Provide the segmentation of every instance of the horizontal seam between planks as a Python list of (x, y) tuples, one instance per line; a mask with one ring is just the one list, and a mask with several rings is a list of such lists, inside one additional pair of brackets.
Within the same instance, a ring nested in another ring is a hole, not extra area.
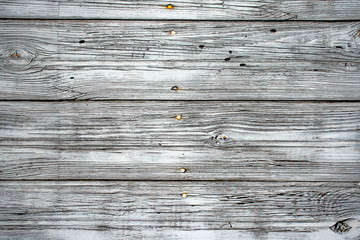
[(17, 21), (87, 21), (91, 22), (92, 21), (96, 22), (101, 21), (109, 22), (113, 21), (126, 22), (124, 21), (132, 22), (130, 21), (139, 22), (146, 22), (144, 21), (151, 22), (275, 22), (273, 23), (282, 22), (289, 22), (293, 23), (300, 22), (329, 23), (342, 22), (359, 22), (360, 19), (352, 19), (346, 20), (342, 19), (338, 20), (286, 20), (267, 20), (255, 19), (251, 20), (233, 19), (224, 20), (212, 19), (193, 19), (189, 20), (185, 19), (165, 19), (167, 18), (159, 19), (128, 19), (106, 18), (12, 18), (6, 17), (8, 18), (0, 18), (0, 21), (8, 20)]
[(166, 180), (168, 179), (75, 179), (65, 179), (67, 178), (61, 179), (25, 179), (19, 178), (21, 179), (0, 179), (0, 183), (3, 182), (62, 182), (60, 181), (69, 182), (200, 182), (249, 182), (253, 183), (255, 182), (264, 183), (264, 182), (271, 183), (283, 183), (281, 182), (288, 183), (348, 183), (359, 184), (360, 181), (346, 181), (334, 180), (330, 181), (312, 180), (265, 180), (245, 179), (241, 180), (241, 179), (236, 180), (226, 179), (206, 179), (202, 180), (194, 179), (178, 179), (176, 180), (172, 179)]
[(347, 102), (352, 103), (359, 103), (360, 99), (358, 100), (316, 100), (312, 99), (306, 100), (296, 100), (282, 99), (276, 100), (278, 99), (271, 100), (263, 99), (259, 100), (233, 99), (219, 100), (221, 99), (211, 99), (207, 100), (205, 99), (201, 100), (201, 99), (197, 100), (191, 99), (178, 99), (180, 100), (174, 99), (2, 99), (0, 102), (75, 102), (132, 102), (260, 102), (258, 103), (265, 102), (273, 102), (294, 103), (292, 102), (300, 103), (304, 102), (305, 103), (347, 103)]

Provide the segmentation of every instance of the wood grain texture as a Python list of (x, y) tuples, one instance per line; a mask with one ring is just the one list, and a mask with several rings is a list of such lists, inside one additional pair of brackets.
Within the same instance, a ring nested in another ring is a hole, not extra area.
[[(360, 109), (358, 103), (332, 103), (250, 102), (185, 102), (137, 102), (105, 102), (0, 102), (1, 165), (0, 179), (66, 179), (169, 180), (190, 179), (215, 180), (327, 181), (360, 181), (360, 153)], [(186, 173), (179, 172), (182, 167), (187, 169)], [(178, 115), (182, 115), (181, 121), (174, 118)]]
[[(360, 239), (360, 59), (360, 1), (350, 0), (227, 0), (175, 1), (41, 0), (0, 0), (0, 55), (0, 240), (33, 239), (168, 239), (345, 240)], [(337, 230), (349, 218), (358, 224), (343, 235), (333, 232), (329, 227)], [(270, 20), (297, 20), (283, 22)]]
[[(274, 0), (213, 0), (191, 1), (176, 0), (168, 1), (133, 1), (127, 0), (117, 1), (99, 0), (93, 1), (77, 0), (73, 1), (61, 0), (54, 0), (50, 1), (42, 0), (18, 0), (4, 1), (0, 1), (0, 18), (16, 18), (71, 19), (142, 19), (146, 20), (153, 19), (161, 19), (202, 20), (360, 20), (360, 2), (355, 0)], [(172, 8), (168, 10), (167, 5), (172, 4)]]
[[(360, 213), (360, 193), (359, 184), (345, 183), (322, 184), (318, 183), (278, 183), (256, 182), (190, 182), (186, 181), (168, 182), (128, 182), (124, 181), (118, 182), (77, 181), (73, 182), (6, 182), (0, 182), (0, 213), (0, 233), (2, 240), (14, 235), (39, 239), (73, 239), (69, 235), (91, 239), (147, 239), (151, 238), (170, 239), (219, 239), (224, 236), (241, 239), (312, 239), (342, 239), (340, 235), (333, 232), (328, 228), (340, 219), (352, 217), (358, 218)], [(360, 235), (360, 230), (354, 227), (345, 237)], [(187, 192), (187, 198), (182, 197), (183, 192)]]
[[(25, 100), (88, 99), (205, 100), (360, 100), (360, 51), (359, 22), (325, 23), (289, 22), (197, 22), (103, 21), (1, 21), (0, 26), (0, 100)], [(173, 36), (168, 33), (172, 30), (177, 31)], [(178, 91), (171, 90), (174, 86), (178, 87)]]

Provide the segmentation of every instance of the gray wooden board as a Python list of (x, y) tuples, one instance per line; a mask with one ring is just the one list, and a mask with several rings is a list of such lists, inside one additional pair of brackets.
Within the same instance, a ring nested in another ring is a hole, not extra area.
[[(352, 0), (293, 0), (157, 1), (14, 0), (0, 2), (0, 18), (11, 20), (0, 20), (0, 239), (278, 239), (340, 240), (360, 239), (360, 228), (355, 226), (344, 236), (333, 232), (328, 228), (338, 221), (353, 217), (360, 222), (360, 108), (359, 102), (328, 102), (324, 100), (360, 100), (360, 2)], [(56, 100), (112, 100), (108, 101), (60, 101)], [(266, 20), (297, 20), (301, 21), (278, 22)], [(220, 21), (216, 20), (262, 20), (258, 21)], [(270, 100), (304, 100), (295, 102)], [(172, 3), (173, 9), (165, 8)]]
[[(50, 1), (44, 0), (13, 0), (11, 1), (0, 1), (0, 18), (33, 18), (56, 19), (150, 19), (172, 19), (195, 20), (360, 20), (360, 2), (356, 0), (265, 0), (244, 0), (240, 1), (234, 0), (213, 0), (191, 1), (176, 0), (170, 1), (150, 1), (146, 0), (134, 1), (126, 0), (118, 1), (98, 0), (94, 1), (80, 0), (54, 0)], [(168, 4), (172, 4), (174, 8), (168, 9)]]
[[(88, 99), (106, 99), (227, 100), (360, 100), (360, 51), (359, 22), (324, 22), (320, 23), (298, 22), (193, 22), (109, 21), (27, 21), (12, 20), (0, 22), (0, 100), (25, 100)], [(173, 36), (168, 32), (172, 30), (177, 31)], [(178, 87), (177, 91), (171, 90), (174, 86)], [(272, 34), (271, 29), (278, 30)]]
[[(159, 182), (125, 181), (118, 182), (106, 181), (71, 181), (7, 182), (1, 181), (0, 186), (0, 231), (1, 239), (30, 239), (76, 239), (106, 239), (147, 239), (151, 238), (170, 239), (224, 239), (225, 235), (229, 239), (307, 239), (311, 240), (334, 239), (345, 239), (342, 237), (353, 237), (360, 234), (359, 228), (354, 228), (342, 236), (333, 232), (328, 228), (338, 221), (348, 218), (358, 218), (360, 213), (360, 191), (358, 183), (282, 183), (256, 182), (199, 182), (177, 181), (173, 182), (163, 181)], [(187, 193), (187, 197), (183, 198), (182, 193)]]
[[(164, 180), (168, 179), (239, 180), (306, 181), (360, 181), (360, 110), (359, 103), (299, 102), (266, 102), (166, 101), (102, 101), (86, 102), (0, 102), (0, 111), (1, 179), (120, 179)], [(187, 173), (181, 173), (179, 168), (187, 168)], [(181, 121), (174, 118), (178, 115), (182, 115)]]

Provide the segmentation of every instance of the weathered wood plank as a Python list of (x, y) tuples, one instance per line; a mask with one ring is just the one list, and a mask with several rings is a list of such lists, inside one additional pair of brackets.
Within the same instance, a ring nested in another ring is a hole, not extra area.
[[(194, 101), (172, 102), (137, 102), (105, 102), (0, 102), (0, 142), (1, 148), (0, 179), (108, 179), (177, 180), (181, 179), (224, 180), (326, 181), (360, 181), (360, 109), (358, 103), (337, 103), (245, 102), (198, 102)], [(179, 168), (187, 168), (187, 173), (181, 173)], [(178, 114), (183, 119), (177, 120)]]
[(195, 20), (360, 20), (360, 3), (356, 0), (275, 0), (222, 0), (190, 1), (175, 0), (171, 1), (131, 1), (127, 0), (117, 1), (99, 0), (93, 1), (77, 0), (73, 1), (61, 0), (54, 0), (50, 1), (42, 0), (13, 0), (11, 1), (0, 1), (0, 18), (33, 18), (56, 19), (145, 19), (172, 19)]
[[(19, 146), (1, 147), (1, 156), (3, 160), (0, 164), (1, 168), (0, 175), (0, 180), (19, 179), (41, 179), (80, 179), (147, 180), (260, 180), (265, 181), (269, 180), (276, 181), (325, 181), (334, 182), (338, 181), (351, 182), (360, 180), (359, 147), (346, 147), (353, 144), (345, 144), (334, 147), (298, 147), (254, 146), (227, 148), (218, 146), (208, 147), (142, 147), (137, 150), (114, 146), (93, 146), (90, 142), (87, 146), (78, 147), (74, 146)], [(183, 167), (186, 173), (180, 172)]]
[[(0, 25), (0, 100), (43, 99), (113, 99), (222, 100), (360, 100), (360, 51), (359, 22), (323, 23), (293, 22), (203, 22), (154, 22), (135, 21), (130, 22), (106, 21), (2, 21)], [(168, 32), (172, 30), (177, 31), (173, 36)], [(174, 86), (179, 87), (177, 91), (171, 90)], [(274, 34), (271, 29), (277, 30)]]
[[(360, 193), (359, 184), (351, 183), (335, 183), (331, 184), (309, 183), (232, 182), (150, 182), (99, 182), (95, 181), (57, 182), (0, 182), (0, 232), (3, 239), (10, 236), (25, 239), (63, 239), (70, 235), (95, 239), (147, 239), (151, 238), (170, 239), (201, 239), (208, 235), (212, 239), (222, 236), (232, 239), (344, 239), (340, 237), (354, 237), (360, 234), (359, 228), (354, 228), (342, 236), (331, 231), (329, 227), (338, 221), (348, 218), (359, 218), (360, 210)], [(187, 193), (187, 197), (183, 198), (182, 193)]]

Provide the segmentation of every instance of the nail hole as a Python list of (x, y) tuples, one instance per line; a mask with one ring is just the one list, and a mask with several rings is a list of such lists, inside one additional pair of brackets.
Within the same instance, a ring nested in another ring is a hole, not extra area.
[(185, 174), (186, 170), (185, 168), (181, 168), (180, 170), (183, 174), (184, 172)]
[(343, 49), (343, 47), (341, 46), (336, 46), (336, 48)]
[(74, 79), (74, 77), (70, 77), (70, 79)]
[(174, 91), (180, 90), (179, 89), (179, 87), (178, 86), (174, 86), (170, 89)]
[(166, 7), (166, 8), (171, 9), (174, 7), (172, 4), (168, 4)]
[(230, 54), (232, 54), (232, 51), (229, 51)]
[(275, 29), (271, 29), (270, 32), (273, 33), (277, 32), (277, 30)]
[(173, 30), (169, 32), (171, 36), (172, 35), (175, 35), (176, 33), (177, 32)]
[(224, 59), (226, 61), (230, 61), (231, 58), (229, 57)]
[(183, 193), (182, 196), (184, 198), (185, 198), (189, 195), (187, 193)]
[(85, 40), (80, 40), (79, 43), (81, 44), (85, 43)]
[(199, 45), (199, 48), (204, 49), (205, 46), (203, 45)]
[(241, 67), (245, 67), (247, 65), (245, 63), (241, 63), (240, 65)]

